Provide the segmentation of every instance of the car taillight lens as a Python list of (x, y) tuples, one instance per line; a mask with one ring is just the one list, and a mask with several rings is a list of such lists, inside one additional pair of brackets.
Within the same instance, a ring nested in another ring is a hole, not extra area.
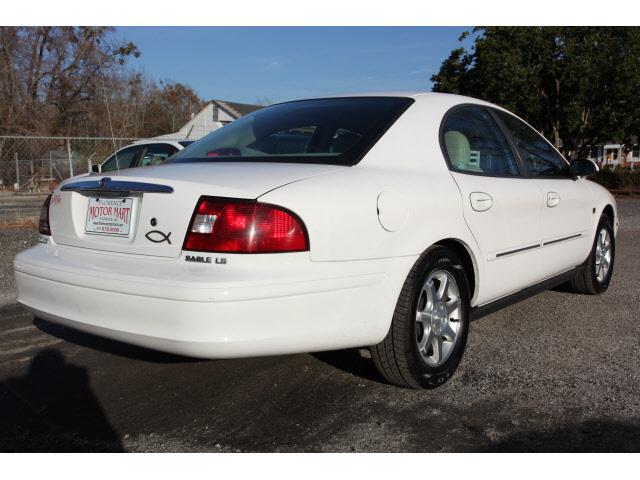
[(39, 222), (39, 233), (42, 235), (51, 236), (51, 231), (49, 219), (49, 209), (52, 196), (53, 195), (49, 194), (44, 202), (43, 206), (41, 208)]
[(183, 250), (236, 253), (268, 253), (305, 251), (309, 249), (307, 233), (303, 223), (295, 214), (277, 206), (257, 202), (226, 200), (202, 196), (196, 208), (183, 245)]

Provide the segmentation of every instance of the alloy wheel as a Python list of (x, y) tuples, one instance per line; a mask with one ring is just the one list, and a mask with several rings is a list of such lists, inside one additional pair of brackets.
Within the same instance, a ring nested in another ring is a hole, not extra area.
[(445, 270), (434, 270), (428, 276), (422, 287), (416, 313), (416, 339), (419, 352), (424, 361), (431, 367), (438, 367), (445, 363), (450, 356), (459, 337), (461, 313), (460, 308), (461, 303), (459, 289), (455, 279), (452, 274)]

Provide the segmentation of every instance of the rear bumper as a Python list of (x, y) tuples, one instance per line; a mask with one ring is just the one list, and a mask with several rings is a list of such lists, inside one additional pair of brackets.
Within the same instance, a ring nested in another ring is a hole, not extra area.
[(227, 358), (316, 351), (376, 344), (386, 335), (402, 283), (415, 258), (409, 257), (353, 262), (311, 262), (307, 253), (260, 256), (227, 256), (227, 265), (188, 265), (183, 256), (169, 260), (127, 255), (107, 255), (88, 250), (50, 245), (40, 245), (17, 255), (14, 263), (18, 301), (41, 318), (101, 336), (162, 351), (201, 358)]

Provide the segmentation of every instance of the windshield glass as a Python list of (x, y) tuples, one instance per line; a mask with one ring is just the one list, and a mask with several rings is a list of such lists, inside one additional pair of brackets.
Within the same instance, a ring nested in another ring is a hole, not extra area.
[(357, 163), (362, 157), (414, 100), (408, 98), (392, 97), (348, 97), (297, 101), (275, 105), (259, 110), (209, 134), (172, 157), (168, 163), (194, 162), (237, 161), (315, 163), (350, 165)]

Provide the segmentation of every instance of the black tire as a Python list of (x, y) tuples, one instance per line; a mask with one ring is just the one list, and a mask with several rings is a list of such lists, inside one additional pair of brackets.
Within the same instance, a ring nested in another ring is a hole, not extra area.
[[(600, 294), (607, 290), (612, 277), (615, 259), (615, 238), (613, 232), (612, 219), (608, 216), (603, 214), (600, 219), (596, 232), (592, 248), (588, 258), (585, 262), (583, 271), (570, 281), (570, 289), (576, 293), (594, 295)], [(596, 248), (598, 241), (598, 237), (603, 228), (608, 231), (611, 244), (611, 259), (608, 271), (605, 277), (600, 281), (597, 276), (596, 252)]]
[[(435, 245), (427, 250), (414, 265), (407, 278), (398, 299), (389, 332), (380, 344), (370, 347), (372, 358), (378, 370), (387, 381), (398, 386), (417, 389), (429, 389), (442, 385), (452, 376), (462, 358), (466, 346), (469, 324), (470, 298), (467, 275), (460, 260), (453, 251), (443, 246)], [(427, 364), (420, 352), (418, 346), (419, 326), (416, 320), (416, 313), (422, 292), (423, 284), (430, 274), (438, 270), (444, 270), (450, 273), (457, 283), (459, 294), (459, 323), (457, 336), (448, 358), (442, 365), (434, 367)]]

